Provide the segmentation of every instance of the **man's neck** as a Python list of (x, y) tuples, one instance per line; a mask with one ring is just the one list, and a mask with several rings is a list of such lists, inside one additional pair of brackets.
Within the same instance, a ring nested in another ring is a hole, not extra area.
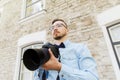
[(55, 40), (55, 44), (59, 45), (59, 44), (63, 42), (68, 38), (64, 37), (59, 40)]

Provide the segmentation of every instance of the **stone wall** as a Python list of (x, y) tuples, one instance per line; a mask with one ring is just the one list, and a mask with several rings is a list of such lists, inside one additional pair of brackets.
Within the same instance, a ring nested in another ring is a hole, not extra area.
[[(55, 18), (61, 18), (65, 20), (68, 24), (69, 28), (70, 29), (68, 38), (72, 41), (77, 42), (83, 42), (87, 44), (92, 54), (95, 59), (98, 66), (98, 71), (100, 79), (101, 80), (116, 80), (115, 73), (113, 70), (112, 64), (111, 61), (107, 48), (104, 37), (103, 38), (103, 33), (100, 26), (98, 25), (96, 20), (96, 16), (103, 11), (108, 9), (119, 4), (120, 4), (120, 1), (118, 0), (46, 0), (46, 12), (38, 16), (37, 17), (37, 18), (29, 20), (22, 22), (20, 22), (21, 13), (22, 7), (21, 9), (22, 4), (22, 0), (0, 0), (0, 8), (3, 8), (3, 12), (1, 13), (0, 20), (0, 66), (0, 80), (13, 80), (15, 65), (16, 61), (17, 49), (17, 42), (19, 38), (25, 35), (35, 32), (40, 31), (44, 29), (48, 30), (52, 20)], [(49, 30), (47, 40), (52, 41), (51, 36)]]

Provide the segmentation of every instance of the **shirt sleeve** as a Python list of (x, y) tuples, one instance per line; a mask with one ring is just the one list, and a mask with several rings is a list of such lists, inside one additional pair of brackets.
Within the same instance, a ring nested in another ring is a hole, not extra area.
[(83, 46), (82, 49), (76, 48), (77, 50), (76, 51), (78, 55), (77, 54), (78, 58), (78, 61), (79, 69), (76, 69), (69, 66), (65, 64), (62, 64), (61, 71), (60, 69), (59, 76), (60, 76), (66, 80), (99, 80), (98, 77), (96, 69), (96, 65), (95, 61), (91, 55), (87, 47), (85, 46)]

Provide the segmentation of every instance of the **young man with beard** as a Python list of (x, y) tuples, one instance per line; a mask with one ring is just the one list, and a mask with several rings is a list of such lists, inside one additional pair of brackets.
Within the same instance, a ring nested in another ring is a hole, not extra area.
[[(64, 20), (60, 19), (56, 19), (52, 21), (52, 25), (51, 29), (52, 35), (55, 41), (56, 46), (57, 45), (61, 45), (62, 43), (62, 48), (59, 48), (60, 56), (58, 59), (54, 56), (51, 50), (49, 48), (50, 57), (49, 61), (48, 61), (37, 70), (35, 72), (34, 76), (34, 80), (98, 80), (98, 77), (96, 69), (96, 64), (88, 49), (84, 44), (80, 43), (74, 43), (68, 40), (67, 37), (68, 31), (68, 27)], [(48, 71), (45, 71), (46, 70)]]

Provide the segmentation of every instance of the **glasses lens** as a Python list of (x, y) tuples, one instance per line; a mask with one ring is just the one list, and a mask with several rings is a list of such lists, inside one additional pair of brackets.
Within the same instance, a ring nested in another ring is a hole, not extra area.
[(50, 30), (52, 30), (56, 27), (59, 28), (60, 27), (64, 27), (62, 26), (67, 27), (63, 24), (55, 24), (57, 25), (52, 25), (50, 28)]

